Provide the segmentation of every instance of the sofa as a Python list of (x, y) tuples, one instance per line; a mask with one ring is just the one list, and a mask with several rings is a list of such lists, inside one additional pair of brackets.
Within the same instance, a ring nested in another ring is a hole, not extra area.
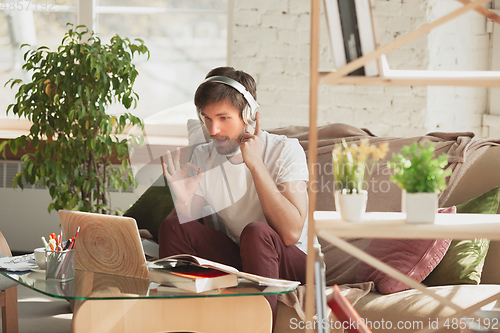
[[(368, 139), (373, 144), (389, 142), (390, 151), (386, 159), (406, 145), (427, 140), (436, 142), (436, 153), (447, 152), (453, 172), (448, 183), (448, 190), (441, 194), (439, 207), (447, 207), (463, 204), (471, 200), (476, 202), (489, 193), (491, 200), (485, 205), (497, 205), (489, 208), (489, 213), (500, 213), (498, 205), (498, 189), (494, 188), (500, 185), (500, 151), (499, 140), (488, 139), (482, 140), (475, 138), (473, 133), (430, 133), (424, 136), (408, 138), (379, 138), (366, 129), (361, 129), (342, 124), (335, 124), (318, 128), (318, 196), (316, 210), (336, 210), (333, 198), (333, 186), (325, 185), (332, 181), (331, 166), (331, 154), (332, 144), (338, 143), (343, 137), (347, 142), (356, 142), (362, 139)], [(405, 323), (407, 327), (397, 328), (398, 332), (415, 331), (414, 327), (420, 323), (428, 326), (429, 322), (445, 324), (445, 317), (453, 314), (454, 310), (444, 306), (415, 290), (406, 290), (388, 294), (382, 294), (375, 288), (355, 303), (354, 307), (362, 318), (366, 318), (372, 324), (371, 328), (373, 332), (384, 332), (389, 330), (381, 324), (389, 322), (395, 327), (398, 322)], [(445, 284), (429, 287), (440, 295), (450, 299), (464, 307), (474, 304), (500, 291), (500, 267), (497, 262), (500, 257), (500, 241), (491, 241), (487, 250), (478, 285), (470, 284), (478, 281), (467, 281), (467, 284)], [(326, 285), (348, 285), (358, 282), (356, 278), (361, 262), (319, 238), (326, 265)], [(372, 184), (384, 184), (383, 191), (375, 186), (369, 187), (367, 211), (400, 211), (401, 203), (401, 190), (394, 184), (388, 182), (390, 175), (382, 162), (382, 166), (372, 177)], [(278, 307), (278, 317), (274, 332), (301, 332), (300, 326), (295, 324), (302, 320), (293, 308), (280, 303)], [(274, 132), (298, 138), (307, 152), (307, 128), (282, 128)], [(367, 239), (349, 239), (349, 243), (366, 250), (373, 240)], [(439, 332), (460, 332), (459, 328), (449, 324), (447, 328), (442, 328)], [(494, 308), (495, 304), (490, 303), (484, 309)]]
[[(454, 171), (448, 182), (448, 188), (440, 196), (439, 207), (457, 206), (470, 212), (471, 204), (475, 207), (487, 197), (488, 213), (499, 212), (498, 203), (500, 196), (500, 178), (500, 140), (475, 138), (473, 133), (430, 133), (423, 136), (408, 138), (396, 138), (378, 137), (368, 130), (342, 124), (333, 124), (318, 128), (318, 196), (316, 210), (335, 210), (331, 157), (332, 147), (343, 139), (349, 142), (356, 142), (362, 139), (367, 139), (374, 144), (389, 142), (390, 151), (386, 159), (406, 145), (418, 141), (431, 141), (436, 143), (436, 153), (446, 152), (449, 157), (449, 167)], [(372, 281), (369, 293), (352, 302), (359, 315), (372, 323), (372, 332), (384, 332), (388, 329), (379, 323), (390, 322), (394, 329), (398, 321), (407, 324), (398, 329), (396, 331), (415, 331), (411, 323), (428, 325), (437, 323), (444, 324), (446, 317), (455, 312), (415, 290), (405, 290), (383, 295)], [(500, 266), (496, 263), (500, 255), (500, 241), (482, 242), (474, 272), (462, 279), (447, 279), (448, 267), (438, 270), (445, 260), (449, 263), (456, 259), (444, 258), (431, 273), (436, 272), (429, 287), (441, 296), (451, 299), (463, 307), (471, 305), (500, 292)], [(154, 218), (150, 208), (140, 210), (137, 204), (131, 207), (125, 214), (136, 219), (143, 235), (155, 238), (158, 225), (163, 217), (173, 208), (167, 187), (161, 177), (138, 201), (147, 202), (150, 207), (155, 205), (156, 200), (161, 207), (161, 211), (156, 210)], [(360, 261), (348, 255), (319, 238), (326, 265), (326, 285), (352, 286), (356, 284)], [(373, 186), (369, 187), (367, 211), (401, 211), (401, 190), (394, 184), (389, 182), (390, 174), (382, 160), (372, 178)], [(295, 308), (280, 302), (274, 332), (304, 332), (305, 323), (301, 312)], [(297, 138), (307, 153), (308, 149), (308, 127), (296, 126), (270, 130), (269, 132)], [(188, 122), (189, 140), (189, 156), (194, 146), (207, 140), (207, 134), (195, 120)], [(350, 243), (364, 250), (370, 247), (371, 239), (349, 239)], [(224, 229), (213, 216), (206, 215), (203, 222), (219, 229)], [(457, 325), (448, 325), (439, 332), (461, 332)], [(492, 302), (483, 308), (490, 309), (496, 305)], [(455, 254), (451, 249), (453, 242), (448, 250), (450, 256)]]

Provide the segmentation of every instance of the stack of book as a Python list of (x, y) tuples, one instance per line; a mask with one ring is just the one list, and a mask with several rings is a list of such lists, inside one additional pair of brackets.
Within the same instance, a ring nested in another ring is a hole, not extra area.
[[(188, 262), (177, 261), (170, 267), (157, 268), (149, 270), (150, 281), (156, 282), (163, 286), (179, 288), (179, 289), (197, 293), (223, 288), (233, 287), (238, 284), (237, 276), (236, 275), (224, 272), (214, 269), (197, 266)], [(163, 290), (160, 286), (157, 290)]]
[(294, 288), (300, 284), (299, 282), (280, 279), (274, 279), (260, 276), (239, 271), (233, 267), (186, 254), (182, 254), (160, 259), (148, 263), (150, 281), (161, 285), (158, 290), (170, 288), (177, 288), (181, 290), (198, 293), (207, 291), (236, 286), (239, 278), (264, 286), (276, 286), (288, 288)]
[[(339, 68), (356, 59), (372, 52), (378, 47), (378, 40), (376, 32), (374, 16), (374, 4), (373, 0), (324, 0), (326, 16), (335, 64)], [(379, 76), (381, 72), (380, 60), (373, 60), (348, 75), (355, 75)]]

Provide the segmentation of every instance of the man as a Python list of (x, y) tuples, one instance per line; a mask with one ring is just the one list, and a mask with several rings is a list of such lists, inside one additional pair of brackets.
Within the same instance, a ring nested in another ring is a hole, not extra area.
[[(195, 147), (191, 161), (181, 168), (179, 160), (180, 152), (178, 147), (174, 156), (167, 150), (167, 163), (162, 163), (164, 173), (175, 196), (176, 216), (172, 216), (163, 221), (159, 231), (160, 257), (183, 253), (187, 253), (229, 265), (246, 272), (268, 277), (299, 281), (305, 283), (307, 236), (307, 196), (306, 185), (308, 174), (305, 153), (296, 139), (289, 139), (284, 136), (273, 135), (261, 130), (260, 115), (257, 110), (255, 81), (249, 74), (228, 67), (219, 67), (209, 72), (206, 79), (198, 88), (195, 94), (195, 106), (212, 139), (210, 143)], [(195, 221), (200, 217), (202, 208), (207, 202), (229, 229), (230, 238), (221, 232), (213, 230)], [(273, 320), (276, 316), (277, 296), (266, 296), (273, 312)]]

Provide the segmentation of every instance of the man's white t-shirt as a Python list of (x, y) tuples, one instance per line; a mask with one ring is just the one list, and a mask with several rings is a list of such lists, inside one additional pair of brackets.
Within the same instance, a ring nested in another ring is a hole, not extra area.
[[(203, 177), (199, 184), (196, 194), (202, 196), (224, 223), (233, 238), (239, 243), (240, 234), (246, 225), (251, 222), (267, 222), (265, 218), (251, 174), (245, 163), (232, 164), (226, 156), (218, 154), (212, 142), (198, 146), (194, 151), (191, 163), (202, 169)], [(309, 177), (305, 153), (297, 139), (291, 139), (281, 135), (270, 134), (262, 130), (262, 154), (264, 163), (276, 185), (291, 181), (308, 181)], [(307, 217), (300, 238), (295, 245), (306, 254), (307, 248)], [(306, 182), (303, 189), (306, 190)]]

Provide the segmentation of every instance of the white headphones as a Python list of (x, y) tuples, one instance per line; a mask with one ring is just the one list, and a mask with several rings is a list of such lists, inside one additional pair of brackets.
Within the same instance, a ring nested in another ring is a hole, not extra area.
[[(245, 124), (252, 124), (256, 119), (256, 114), (260, 107), (251, 94), (242, 84), (237, 81), (227, 77), (223, 76), (213, 76), (204, 80), (201, 84), (208, 82), (213, 82), (225, 84), (232, 87), (242, 94), (248, 104), (245, 107), (242, 112), (242, 118)], [(204, 124), (204, 120), (201, 114), (200, 110), (198, 110), (198, 117)]]

